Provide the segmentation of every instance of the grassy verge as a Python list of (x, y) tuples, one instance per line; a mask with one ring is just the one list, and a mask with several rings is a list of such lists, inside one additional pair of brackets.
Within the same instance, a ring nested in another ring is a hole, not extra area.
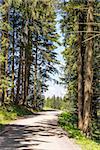
[(82, 148), (82, 150), (100, 150), (100, 143), (97, 142), (87, 138), (80, 132), (81, 131), (77, 129), (77, 127), (76, 120), (77, 120), (76, 116), (67, 112), (63, 113), (59, 116), (59, 124), (66, 132), (67, 130), (68, 135), (70, 138), (74, 138), (77, 144), (80, 144)]
[(21, 117), (27, 115), (32, 115), (33, 114), (32, 110), (28, 109), (27, 108), (23, 106), (19, 106), (11, 105), (10, 106), (8, 105), (6, 106), (0, 107), (0, 131), (3, 129), (4, 125), (5, 125), (11, 121), (17, 119), (19, 117)]

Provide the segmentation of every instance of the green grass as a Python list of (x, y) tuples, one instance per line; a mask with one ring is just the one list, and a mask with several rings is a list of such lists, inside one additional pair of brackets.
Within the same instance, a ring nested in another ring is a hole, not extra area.
[(80, 132), (81, 131), (77, 129), (77, 123), (76, 125), (77, 119), (78, 118), (74, 115), (68, 112), (64, 112), (66, 113), (62, 113), (59, 117), (59, 124), (66, 132), (67, 130), (68, 135), (70, 138), (74, 138), (77, 144), (81, 145), (82, 149), (83, 150), (100, 150), (100, 143), (87, 138), (88, 137), (86, 137)]
[(53, 108), (45, 106), (43, 109), (44, 110), (55, 110)]
[(2, 130), (2, 128), (3, 128), (5, 124), (7, 124), (11, 121), (17, 119), (19, 117), (21, 117), (27, 115), (32, 115), (33, 114), (32, 110), (30, 110), (27, 108), (23, 106), (20, 106), (16, 105), (18, 106), (12, 105), (8, 105), (0, 107), (0, 130)]

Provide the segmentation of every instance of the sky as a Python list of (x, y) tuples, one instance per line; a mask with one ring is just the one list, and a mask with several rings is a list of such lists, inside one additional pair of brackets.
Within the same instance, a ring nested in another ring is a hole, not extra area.
[[(52, 97), (54, 94), (57, 98), (57, 96), (62, 97), (65, 95), (65, 90), (66, 90), (64, 86), (62, 85), (57, 84), (52, 81), (50, 81), (48, 82), (49, 88), (48, 86), (48, 91), (45, 92), (45, 97), (47, 98), (48, 97)], [(57, 53), (57, 58), (60, 62), (63, 66), (64, 64), (64, 60), (61, 53), (64, 49), (64, 47), (62, 46), (57, 46), (59, 47), (55, 50)], [(59, 39), (61, 43), (63, 39), (63, 37), (60, 30), (60, 26), (58, 23), (56, 27), (57, 28), (57, 32), (60, 34), (61, 38)], [(59, 76), (60, 75), (56, 74), (52, 76), (54, 77), (53, 78), (58, 80), (59, 82)], [(61, 71), (60, 66), (57, 66), (57, 69), (60, 70), (60, 74), (62, 71), (62, 69)], [(61, 19), (60, 18), (59, 14), (57, 17), (57, 20)]]

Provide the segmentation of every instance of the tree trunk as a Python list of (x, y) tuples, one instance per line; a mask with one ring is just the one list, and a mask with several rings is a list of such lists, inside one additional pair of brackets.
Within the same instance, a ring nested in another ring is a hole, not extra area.
[[(2, 62), (2, 66), (1, 69), (2, 67), (2, 71), (3, 79), (2, 77), (4, 84), (2, 90), (2, 102), (3, 104), (5, 100), (7, 100), (8, 95), (7, 91), (8, 93), (7, 89), (8, 91), (8, 53), (9, 43), (8, 28), (9, 27), (5, 26), (2, 31), (1, 40), (1, 47), (3, 54), (3, 55), (5, 59), (3, 63)], [(8, 5), (9, 7), (8, 2), (7, 4), (4, 0), (3, 3), (3, 5), (5, 13), (4, 14), (3, 19), (2, 17), (4, 24), (5, 22), (8, 26), (8, 19), (9, 21), (8, 16), (8, 11), (9, 13)]]
[(41, 99), (42, 95), (42, 71), (40, 66), (39, 71), (40, 73), (39, 77), (40, 75), (39, 84), (39, 94)]
[[(24, 38), (23, 36), (24, 40), (25, 47), (24, 54), (24, 66), (23, 64), (24, 68), (23, 67), (24, 71), (24, 73), (23, 71), (24, 75), (24, 94), (23, 105), (27, 104), (26, 99), (27, 101), (28, 91), (28, 67), (29, 69), (28, 60), (28, 55), (27, 51), (28, 47), (28, 15), (27, 17), (25, 27), (25, 32), (24, 30), (25, 36)], [(27, 4), (26, 7), (27, 9)]]
[(28, 84), (27, 79), (28, 79), (27, 74), (27, 62), (26, 53), (25, 51), (25, 56), (24, 69), (24, 74), (25, 72), (24, 77), (24, 94), (23, 105), (25, 105), (27, 96), (27, 88)]
[(18, 104), (19, 102), (20, 96), (19, 98), (20, 89), (20, 85), (21, 77), (21, 73), (22, 59), (22, 47), (20, 47), (20, 55), (19, 62), (18, 75), (17, 86), (16, 99), (15, 103)]
[(2, 68), (2, 63), (1, 58), (2, 60), (1, 56), (2, 58), (1, 52), (1, 48), (0, 51), (0, 107), (2, 104), (2, 73), (1, 68), (2, 70), (1, 66)]
[[(0, 46), (0, 106), (2, 105), (2, 50)], [(0, 5), (2, 5), (2, 1), (0, 1)], [(0, 23), (2, 20), (2, 18), (0, 18)], [(1, 46), (1, 38), (0, 39), (0, 44)], [(1, 30), (0, 33), (1, 34)], [(1, 37), (1, 35), (0, 36)]]
[[(78, 39), (78, 128), (81, 129), (83, 128), (83, 110), (84, 94), (84, 45), (83, 47), (82, 42), (84, 38), (84, 34), (79, 32)], [(84, 16), (83, 12), (80, 12), (79, 17), (79, 24), (78, 30), (80, 31), (84, 31), (84, 27), (82, 23), (81, 25), (80, 23), (83, 22), (84, 18)]]
[(94, 0), (88, 0), (88, 6), (87, 21), (87, 38), (88, 40), (86, 44), (86, 59), (85, 66), (86, 64), (85, 71), (85, 78), (84, 93), (84, 117), (83, 132), (86, 132), (84, 133), (88, 134), (90, 126), (91, 116), (91, 109), (92, 95), (93, 93), (92, 88), (93, 72), (92, 68), (93, 52), (93, 39), (90, 37), (94, 36), (92, 35), (93, 29), (93, 27), (91, 23), (94, 22), (93, 15), (93, 8)]
[[(38, 53), (37, 55), (38, 52), (37, 45), (36, 43), (36, 48), (35, 57), (34, 62), (35, 60), (34, 65), (34, 96), (33, 105), (35, 102), (35, 108), (37, 108), (37, 59)], [(37, 39), (37, 38), (36, 37), (36, 39)]]
[(23, 60), (22, 69), (22, 98), (23, 104), (24, 106), (25, 100), (25, 47), (23, 51), (22, 62)]
[[(8, 48), (7, 46), (5, 53), (6, 53), (5, 56), (5, 74), (6, 80), (5, 93), (5, 99), (7, 102), (8, 98)], [(7, 34), (7, 39), (8, 37), (8, 32)]]
[[(13, 39), (12, 46), (13, 44), (12, 51), (12, 84), (11, 97), (11, 98), (14, 103), (14, 59), (15, 47), (14, 49), (15, 41), (14, 37), (15, 33), (14, 35), (15, 30), (14, 32), (15, 25), (14, 24), (15, 20), (13, 20)], [(15, 13), (15, 10), (13, 10), (13, 17)], [(14, 8), (13, 7), (13, 9), (14, 9)]]

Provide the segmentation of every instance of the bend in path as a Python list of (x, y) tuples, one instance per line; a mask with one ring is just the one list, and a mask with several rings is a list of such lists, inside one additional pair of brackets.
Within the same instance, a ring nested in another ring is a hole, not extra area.
[(5, 128), (5, 132), (4, 133), (0, 135), (0, 150), (81, 150), (79, 146), (74, 143), (67, 137), (65, 132), (59, 127), (57, 125), (58, 114), (62, 112), (59, 111), (48, 111), (46, 112), (37, 113), (35, 117), (34, 115), (24, 119), (21, 119), (14, 121), (9, 125)]

